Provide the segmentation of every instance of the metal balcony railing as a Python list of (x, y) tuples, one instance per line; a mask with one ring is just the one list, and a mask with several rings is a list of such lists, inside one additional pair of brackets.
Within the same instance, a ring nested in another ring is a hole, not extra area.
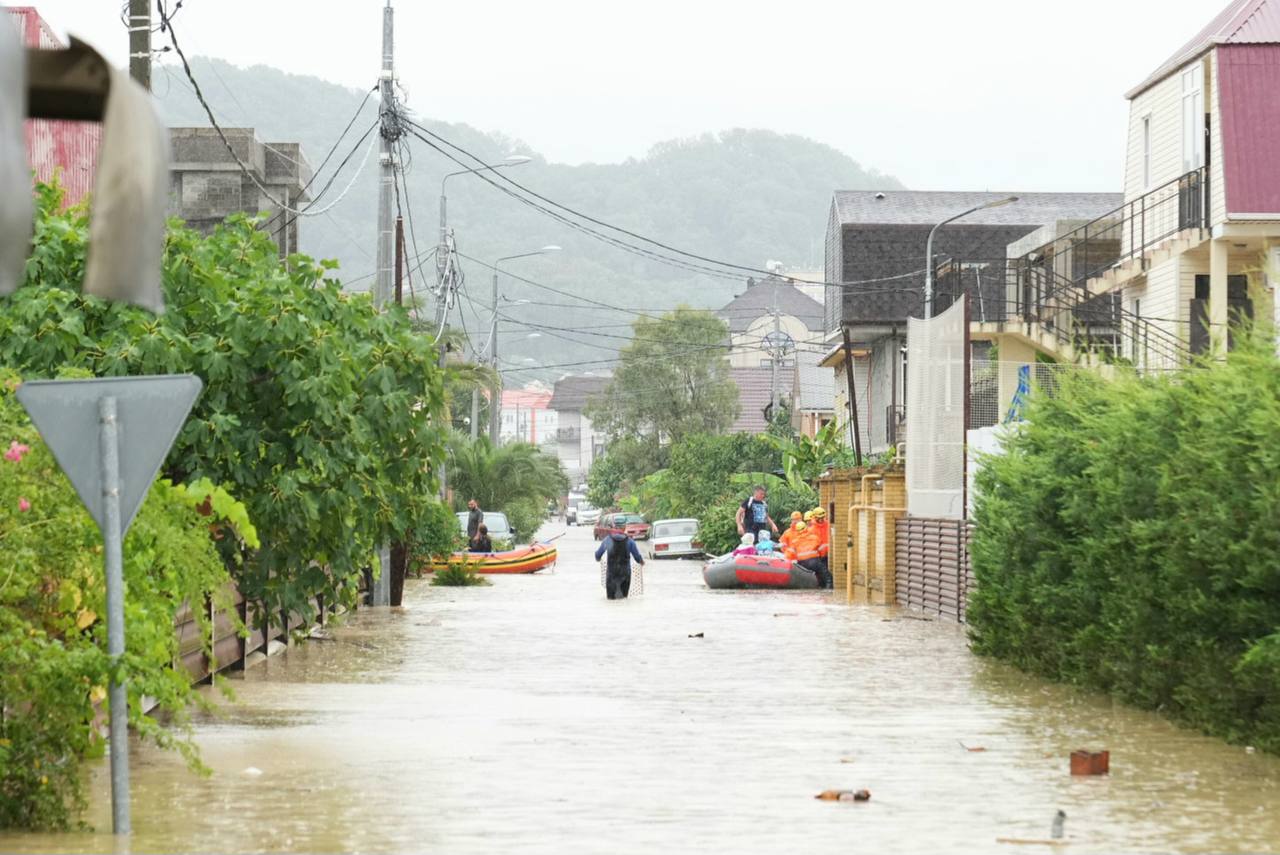
[(556, 438), (558, 442), (566, 443), (579, 441), (581, 438), (581, 430), (577, 427), (566, 427), (562, 428), (558, 428), (556, 432)]
[(1020, 262), (1050, 266), (1071, 282), (1082, 284), (1103, 274), (1106, 270), (1133, 260), (1140, 260), (1152, 249), (1185, 231), (1207, 229), (1210, 224), (1210, 184), (1207, 170), (1203, 166), (1164, 184), (1079, 227), (1056, 238), (1022, 256)]

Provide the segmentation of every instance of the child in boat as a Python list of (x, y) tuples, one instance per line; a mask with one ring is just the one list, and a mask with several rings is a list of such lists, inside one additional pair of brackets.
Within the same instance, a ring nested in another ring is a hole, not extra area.
[(475, 538), (469, 544), (468, 551), (474, 553), (488, 553), (493, 552), (492, 542), (489, 536), (487, 526), (483, 523), (478, 526)]
[(775, 557), (779, 554), (776, 550), (776, 548), (768, 531), (762, 531), (760, 535), (760, 540), (755, 546), (755, 554), (760, 556), (769, 557)]
[[(740, 546), (733, 551), (733, 556), (754, 555), (758, 552), (754, 537), (751, 533), (744, 533), (741, 538)], [(767, 534), (767, 530), (761, 535)]]

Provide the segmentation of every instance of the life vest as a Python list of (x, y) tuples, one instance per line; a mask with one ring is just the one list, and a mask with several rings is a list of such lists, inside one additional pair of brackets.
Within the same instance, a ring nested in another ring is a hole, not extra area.
[(825, 518), (814, 522), (812, 526), (819, 541), (819, 553), (820, 557), (827, 557), (830, 547), (830, 524)]
[(820, 557), (820, 543), (818, 532), (813, 528), (808, 528), (803, 532), (799, 532), (793, 543), (796, 561), (803, 561)]
[(794, 538), (799, 534), (796, 530), (794, 523), (781, 534), (777, 544), (780, 550), (785, 554), (792, 548)]

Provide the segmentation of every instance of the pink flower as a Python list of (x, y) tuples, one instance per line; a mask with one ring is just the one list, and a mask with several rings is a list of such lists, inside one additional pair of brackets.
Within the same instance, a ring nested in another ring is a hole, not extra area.
[(30, 502), (24, 497), (19, 497), (19, 502), (18, 504), (20, 512), (27, 512), (30, 510), (31, 506)]
[(20, 462), (25, 454), (29, 453), (31, 447), (13, 440), (10, 445), (8, 450), (4, 454), (5, 458), (13, 462)]

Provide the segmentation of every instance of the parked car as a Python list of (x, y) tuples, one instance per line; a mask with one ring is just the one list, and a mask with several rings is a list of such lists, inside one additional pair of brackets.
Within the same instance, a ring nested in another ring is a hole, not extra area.
[(584, 501), (577, 506), (576, 523), (584, 526), (589, 525), (593, 526), (599, 521), (601, 514), (600, 510), (590, 505), (590, 503)]
[(650, 558), (699, 557), (703, 554), (702, 544), (698, 538), (698, 520), (689, 518), (654, 521), (652, 525), (652, 540), (648, 550)]
[(595, 540), (600, 540), (614, 533), (624, 533), (637, 540), (643, 540), (649, 538), (650, 526), (641, 515), (632, 513), (611, 513), (601, 517), (594, 529)]
[[(507, 516), (502, 512), (483, 512), (484, 524), (487, 528), (491, 540), (495, 541), (500, 540), (514, 541), (516, 533), (510, 526)], [(463, 511), (456, 514), (460, 525), (460, 529), (465, 536), (467, 532), (468, 512)]]

